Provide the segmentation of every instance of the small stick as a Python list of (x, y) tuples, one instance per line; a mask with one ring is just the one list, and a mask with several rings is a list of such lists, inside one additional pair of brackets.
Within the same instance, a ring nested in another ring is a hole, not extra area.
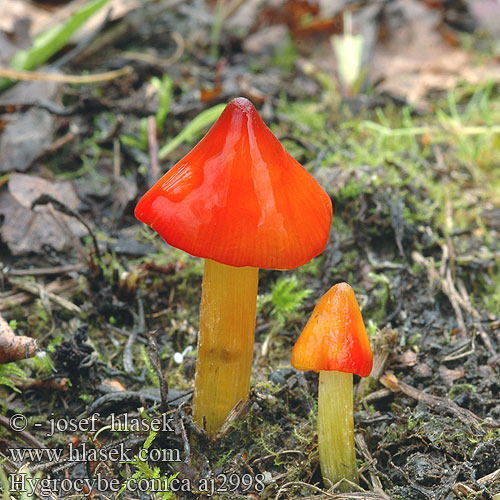
[(483, 327), (480, 321), (481, 317), (478, 311), (473, 307), (463, 281), (459, 279), (457, 282), (457, 286), (461, 296), (463, 300), (463, 307), (473, 316), (475, 325), (484, 344), (487, 348), (492, 356), (497, 356), (497, 350), (495, 349), (489, 336)]
[[(448, 259), (450, 249), (444, 244), (442, 248), (443, 255), (440, 272), (441, 278), (441, 288), (448, 298), (455, 312), (456, 319), (460, 329), (465, 332), (465, 324), (461, 308), (473, 317), (474, 323), (485, 346), (493, 357), (497, 354), (489, 336), (480, 323), (481, 316), (471, 303), (467, 292), (464, 285), (458, 280), (456, 288), (452, 278), (451, 269), (446, 266), (444, 262)], [(429, 264), (429, 260), (416, 251), (413, 251), (411, 255), (415, 262), (426, 267), (430, 281), (433, 282), (440, 279), (438, 272)], [(457, 286), (460, 291), (457, 291)]]
[(154, 116), (149, 116), (147, 120), (147, 132), (149, 149), (150, 167), (148, 171), (148, 187), (151, 187), (160, 177), (160, 169), (158, 152), (159, 150), (157, 138), (157, 131), (156, 120)]
[(123, 353), (123, 367), (124, 371), (128, 374), (132, 374), (135, 370), (133, 362), (133, 351), (132, 353), (133, 346), (137, 337), (137, 330), (134, 328), (130, 333), (127, 340)]
[(69, 265), (49, 267), (44, 268), (22, 269), (12, 269), (4, 271), (5, 276), (38, 276), (58, 274), (62, 274), (77, 271), (83, 270), (85, 266), (82, 264), (69, 264)]
[(10, 419), (0, 414), (0, 425), (1, 425), (18, 436), (27, 444), (32, 447), (42, 449), (46, 446), (42, 443), (31, 434), (25, 430), (21, 431), (14, 431), (10, 424)]
[(151, 331), (148, 335), (148, 340), (149, 354), (151, 362), (157, 374), (159, 380), (160, 394), (161, 398), (160, 411), (164, 413), (168, 412), (169, 408), (168, 403), (168, 384), (162, 372), (160, 359), (158, 351), (158, 346), (156, 340), (156, 331)]
[(491, 482), (493, 482), (500, 478), (500, 468), (495, 471), (483, 477), (478, 479), (477, 482), (481, 485)]
[(191, 455), (190, 446), (183, 420), (183, 412), (178, 411), (180, 412), (177, 412), (178, 420), (178, 425), (183, 441), (185, 455), (185, 459), (184, 462), (189, 464), (191, 461)]
[(11, 278), (9, 280), (13, 285), (26, 291), (31, 294), (36, 295), (40, 297), (44, 294), (53, 302), (70, 311), (77, 314), (82, 314), (82, 309), (68, 300), (61, 297), (49, 291), (45, 287), (38, 283), (25, 282)]
[(165, 59), (154, 56), (150, 54), (146, 54), (132, 51), (126, 51), (119, 54), (129, 60), (144, 62), (148, 64), (162, 68), (165, 68), (175, 63), (181, 58), (184, 51), (185, 44), (183, 36), (174, 31), (170, 34), (176, 45), (176, 49), (173, 55)]
[[(13, 306), (20, 305), (30, 302), (33, 294), (32, 292), (28, 293), (21, 292), (17, 293), (14, 291), (11, 291), (0, 294), (0, 311), (7, 310)], [(59, 281), (55, 281), (50, 283), (46, 286), (46, 290), (55, 294), (65, 292), (69, 290), (76, 290), (78, 287), (75, 281), (70, 279), (63, 282)], [(34, 294), (38, 296), (38, 293)]]
[(449, 399), (443, 398), (425, 393), (399, 380), (392, 374), (387, 373), (380, 378), (380, 382), (386, 387), (394, 391), (401, 391), (406, 395), (431, 407), (439, 411), (450, 412), (465, 424), (473, 426), (476, 430), (480, 431), (484, 434), (481, 426), (496, 428), (498, 423), (492, 423), (486, 422), (469, 410), (461, 407)]
[(124, 371), (129, 374), (134, 373), (133, 358), (133, 354), (132, 349), (138, 335), (145, 333), (145, 325), (144, 308), (140, 294), (140, 290), (137, 290), (138, 313), (137, 322), (137, 326), (130, 334), (124, 349), (123, 357), (123, 361)]
[(386, 500), (390, 500), (390, 497), (383, 491), (382, 484), (379, 477), (376, 473), (377, 472), (372, 465), (377, 462), (373, 458), (369, 450), (363, 435), (360, 433), (355, 433), (355, 441), (358, 447), (358, 448), (368, 464), (367, 467), (374, 492), (380, 494), (380, 496)]
[(131, 66), (126, 66), (120, 69), (112, 71), (90, 75), (68, 75), (15, 70), (8, 68), (0, 68), (0, 77), (24, 81), (51, 81), (61, 83), (86, 84), (110, 81), (130, 74), (133, 70)]

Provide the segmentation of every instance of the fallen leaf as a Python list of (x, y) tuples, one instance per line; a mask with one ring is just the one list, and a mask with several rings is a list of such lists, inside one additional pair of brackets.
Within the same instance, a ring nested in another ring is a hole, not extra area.
[(377, 45), (371, 59), (371, 76), (373, 81), (381, 81), (377, 88), (403, 98), (409, 102), (424, 107), (426, 95), (432, 90), (450, 90), (459, 82), (466, 81), (472, 84), (477, 84), (490, 80), (500, 81), (500, 64), (492, 58), (488, 62), (476, 63), (472, 54), (464, 49), (450, 45), (440, 31), (441, 14), (416, 0), (397, 0), (389, 6), (401, 13), (402, 19), (397, 27), (386, 33), (386, 39)]
[(288, 34), (288, 28), (282, 24), (265, 27), (245, 38), (243, 42), (243, 48), (245, 52), (252, 53), (261, 53), (268, 49), (275, 50), (286, 38)]
[[(37, 157), (43, 153), (52, 142), (55, 123), (54, 115), (45, 110), (33, 107), (25, 111), (9, 114), (6, 119), (6, 123), (0, 138), (0, 173), (5, 173), (13, 171), (26, 171)], [(46, 82), (34, 81), (32, 82), (22, 82), (3, 94), (1, 100), (2, 104), (27, 104), (35, 102), (57, 102), (62, 84), (54, 82)]]
[(120, 175), (118, 178), (114, 179), (114, 184), (112, 192), (113, 200), (113, 204), (112, 211), (114, 219), (120, 218), (125, 209), (130, 202), (136, 198), (137, 194), (137, 183), (133, 180)]
[(402, 366), (409, 366), (407, 367), (415, 366), (417, 363), (417, 354), (413, 351), (410, 349), (395, 358)]
[(70, 181), (56, 182), (52, 183), (42, 178), (21, 174), (12, 174), (9, 180), (8, 187), (0, 192), (0, 213), (4, 218), (0, 231), (1, 238), (15, 256), (32, 252), (41, 252), (44, 246), (48, 245), (59, 251), (65, 250), (73, 246), (72, 238), (87, 234), (85, 227), (75, 219), (55, 211), (51, 205), (37, 206), (31, 209), (32, 202), (42, 194), (49, 194), (71, 208), (75, 210), (80, 202)]
[(11, 33), (15, 30), (15, 26), (18, 21), (24, 19), (29, 20), (36, 31), (36, 26), (45, 24), (49, 22), (51, 18), (51, 12), (45, 8), (37, 7), (34, 3), (23, 0), (0, 0), (0, 11), (2, 14), (0, 17), (0, 31)]
[(419, 377), (429, 377), (433, 374), (432, 373), (429, 367), (424, 363), (420, 363), (415, 366), (415, 370)]
[(452, 386), (454, 381), (460, 379), (465, 375), (465, 371), (462, 369), (449, 369), (444, 366), (439, 366), (439, 372), (440, 376), (443, 381), (448, 387)]
[(481, 29), (488, 32), (494, 36), (500, 39), (500, 26), (499, 22), (500, 10), (500, 1), (496, 0), (465, 0), (471, 14), (478, 24)]

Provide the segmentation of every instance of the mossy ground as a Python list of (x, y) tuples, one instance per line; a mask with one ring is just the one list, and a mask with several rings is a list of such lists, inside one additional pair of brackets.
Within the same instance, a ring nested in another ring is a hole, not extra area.
[[(20, 395), (3, 388), (3, 415), (22, 412), (29, 418), (28, 430), (49, 448), (65, 447), (75, 437), (96, 447), (113, 447), (123, 440), (137, 452), (149, 433), (100, 433), (96, 442), (89, 433), (63, 431), (49, 438), (33, 424), (53, 418), (83, 417), (90, 408), (101, 413), (104, 427), (108, 412), (136, 414), (143, 405), (152, 417), (158, 399), (158, 378), (148, 354), (147, 332), (156, 331), (163, 374), (173, 395), (188, 395), (170, 407), (177, 432), (158, 434), (151, 447), (180, 450), (183, 462), (147, 464), (89, 463), (64, 469), (59, 463), (40, 467), (42, 477), (87, 477), (98, 469), (111, 477), (170, 477), (175, 474), (191, 481), (217, 476), (262, 478), (264, 491), (246, 491), (242, 483), (231, 492), (220, 492), (213, 498), (309, 498), (324, 488), (320, 477), (316, 439), (317, 374), (297, 372), (290, 367), (290, 351), (318, 298), (334, 283), (347, 280), (355, 289), (382, 370), (359, 388), (355, 400), (355, 428), (365, 446), (358, 453), (362, 489), (371, 490), (378, 486), (390, 497), (408, 500), (428, 498), (490, 498), (500, 491), (500, 478), (481, 479), (500, 469), (500, 429), (499, 318), (500, 284), (498, 232), (500, 228), (500, 136), (487, 130), (500, 121), (500, 88), (492, 84), (480, 86), (461, 85), (446, 95), (434, 95), (425, 114), (385, 99), (371, 107), (359, 96), (344, 102), (331, 86), (323, 86), (313, 77), (304, 76), (294, 63), (297, 53), (287, 48), (253, 59), (234, 49), (225, 52), (228, 67), (237, 62), (249, 71), (248, 78), (268, 89), (263, 117), (291, 154), (317, 178), (333, 200), (334, 218), (330, 240), (324, 253), (301, 269), (287, 272), (261, 271), (252, 393), (248, 404), (221, 437), (211, 442), (191, 424), (189, 392), (193, 382), (195, 356), (190, 352), (179, 365), (173, 355), (196, 343), (203, 262), (164, 245), (157, 236), (134, 219), (132, 204), (115, 220), (110, 201), (95, 196), (81, 213), (94, 222), (103, 254), (99, 264), (71, 274), (77, 286), (69, 298), (83, 310), (78, 316), (50, 303), (45, 297), (3, 312), (20, 333), (36, 337), (52, 360), (29, 360), (18, 363), (31, 379), (45, 380), (43, 388), (26, 387)], [(106, 184), (120, 134), (140, 137), (140, 116), (126, 107), (140, 108), (144, 85), (159, 69), (140, 65), (127, 80), (93, 88), (67, 88), (65, 104), (88, 100), (104, 110), (68, 118), (84, 125), (78, 138), (36, 167), (39, 174), (51, 177), (65, 174), (89, 184), (98, 178)], [(181, 131), (202, 107), (192, 96), (215, 70), (216, 61), (207, 56), (210, 47), (198, 45), (172, 67), (173, 95), (161, 142)], [(121, 174), (135, 181), (144, 192), (148, 160), (146, 143), (121, 142)], [(163, 49), (152, 33), (166, 25), (188, 33), (186, 19), (176, 13), (136, 32), (122, 47), (109, 47), (110, 52), (152, 46)], [(76, 252), (17, 258), (3, 252), (3, 266), (40, 268), (78, 261)], [(441, 398), (441, 406), (381, 383), (380, 376), (388, 373), (420, 392)], [(9, 457), (8, 447), (24, 447), (25, 442), (1, 429), (0, 452)], [(109, 391), (109, 379), (128, 390), (113, 402), (98, 399)], [(475, 426), (450, 409), (450, 401), (476, 415), (481, 422)], [(191, 145), (183, 143), (161, 167), (171, 166)], [(124, 369), (125, 346), (133, 331), (135, 339), (126, 355), (133, 363), (127, 374)], [(67, 379), (66, 386), (55, 390), (47, 381), (54, 377)], [(195, 489), (174, 494), (178, 498), (205, 497)], [(88, 69), (98, 68), (107, 57), (101, 55)], [(6, 462), (3, 469), (9, 472), (17, 464)], [(3, 292), (12, 289), (8, 282), (2, 282)], [(122, 498), (140, 498), (126, 491)], [(116, 243), (131, 245), (124, 251)], [(48, 284), (51, 277), (36, 280)], [(90, 239), (85, 247), (92, 254)], [(68, 124), (61, 123), (60, 135)]]

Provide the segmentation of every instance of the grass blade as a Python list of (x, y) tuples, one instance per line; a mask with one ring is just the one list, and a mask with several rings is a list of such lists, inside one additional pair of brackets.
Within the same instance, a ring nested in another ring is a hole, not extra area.
[[(110, 0), (93, 0), (74, 13), (72, 17), (66, 21), (38, 35), (33, 41), (32, 47), (26, 50), (19, 51), (14, 55), (9, 64), (11, 68), (19, 70), (31, 70), (40, 66), (67, 44), (72, 36), (85, 22), (102, 8)], [(0, 80), (0, 92), (13, 85), (16, 81), (2, 77)]]
[(186, 141), (192, 140), (199, 132), (207, 127), (217, 120), (227, 104), (219, 104), (202, 112), (196, 117), (176, 136), (173, 139), (160, 149), (159, 154), (159, 159), (163, 160), (174, 150), (181, 144)]

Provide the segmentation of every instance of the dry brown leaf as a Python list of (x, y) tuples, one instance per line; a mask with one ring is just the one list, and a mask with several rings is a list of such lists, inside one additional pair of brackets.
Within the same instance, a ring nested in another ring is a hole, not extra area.
[(449, 369), (444, 366), (439, 366), (439, 372), (440, 376), (443, 381), (448, 387), (452, 386), (454, 381), (464, 377), (465, 373), (464, 369)]
[(417, 363), (417, 355), (413, 350), (409, 349), (397, 357), (396, 358), (396, 359), (401, 365), (411, 367), (411, 366), (415, 366)]
[[(37, 157), (47, 150), (52, 141), (55, 124), (55, 116), (46, 110), (33, 107), (28, 110), (5, 115), (6, 125), (0, 136), (0, 173), (6, 173), (12, 171), (26, 171)], [(59, 102), (60, 83), (45, 81), (33, 81), (31, 82), (22, 82), (2, 95), (2, 104), (24, 104), (36, 102)]]
[(31, 209), (32, 202), (42, 194), (49, 194), (71, 208), (75, 210), (80, 202), (71, 183), (67, 181), (60, 181), (52, 183), (42, 178), (21, 174), (14, 174), (9, 178), (8, 190), (3, 190), (0, 194), (0, 215), (4, 215), (4, 222), (0, 229), (1, 239), (7, 244), (14, 255), (25, 254), (31, 252), (40, 252), (46, 244), (59, 251), (72, 247), (72, 236), (80, 237), (87, 234), (85, 227), (77, 220), (55, 211), (51, 205), (37, 206)]
[(462, 48), (450, 46), (443, 37), (439, 30), (441, 19), (439, 12), (433, 10), (416, 0), (398, 0), (391, 6), (403, 12), (403, 21), (399, 27), (391, 32), (386, 42), (378, 44), (374, 52), (371, 65), (371, 75), (373, 80), (382, 80), (379, 89), (404, 98), (411, 103), (424, 106), (426, 96), (430, 90), (449, 90), (462, 81), (477, 84), (491, 80), (500, 81), (500, 64), (494, 60), (479, 66), (471, 54)]
[(471, 14), (478, 24), (481, 29), (490, 33), (494, 36), (498, 38), (500, 37), (500, 25), (499, 21), (500, 11), (500, 3), (495, 0), (465, 0)]
[(32, 26), (43, 25), (49, 22), (52, 14), (46, 9), (36, 6), (36, 4), (25, 0), (0, 0), (0, 11), (2, 14), (0, 17), (0, 31), (13, 32), (16, 23), (23, 19), (29, 20), (32, 24)]
[(418, 375), (420, 377), (428, 377), (432, 376), (432, 372), (429, 367), (429, 366), (424, 363), (420, 363), (415, 366), (415, 371)]

